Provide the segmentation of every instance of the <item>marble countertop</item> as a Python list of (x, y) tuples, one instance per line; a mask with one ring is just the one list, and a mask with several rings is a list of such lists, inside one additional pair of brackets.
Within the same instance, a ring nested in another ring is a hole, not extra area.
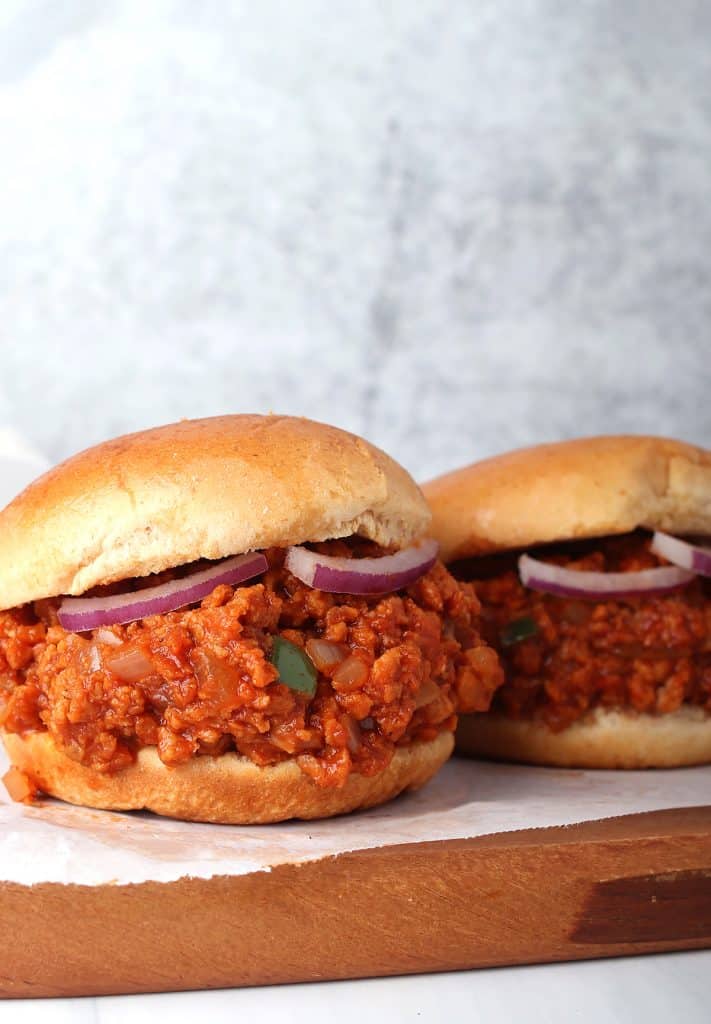
[(0, 196), (0, 420), (15, 424), (54, 460), (115, 433), (186, 416), (249, 410), (305, 413), (367, 434), (422, 478), (483, 455), (528, 442), (596, 432), (654, 432), (711, 442), (708, 359), (711, 304), (710, 243), (711, 7), (696, 0), (650, 6), (645, 0), (584, 0), (571, 6), (552, 0), (498, 0), (339, 5), (323, 0), (144, 3), (140, 0), (4, 0), (0, 14), (0, 118), (3, 154)]
[(156, 995), (16, 1002), (9, 1004), (12, 1024), (114, 1024), (128, 1020), (133, 1024), (154, 1024), (155, 1020), (168, 1019), (174, 1024), (191, 1024), (203, 1018), (213, 1024), (234, 1024), (234, 1020), (257, 1020), (262, 1024), (285, 1024), (306, 1020), (322, 1020), (325, 1014), (335, 1014), (341, 1024), (361, 1024), (364, 1019), (392, 1024), (438, 1024), (444, 1019), (482, 1024), (503, 1024), (522, 1019), (528, 1024), (587, 1024), (667, 1024), (671, 1019), (690, 1024), (705, 1024), (708, 1020), (708, 979), (711, 968), (711, 952), (704, 951), (632, 958), (382, 979)]

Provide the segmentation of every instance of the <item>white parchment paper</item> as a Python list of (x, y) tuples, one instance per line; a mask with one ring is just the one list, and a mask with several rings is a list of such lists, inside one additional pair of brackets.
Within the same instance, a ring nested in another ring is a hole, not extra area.
[[(590, 772), (511, 766), (453, 760), (421, 792), (405, 795), (381, 808), (332, 820), (248, 827), (220, 826), (175, 822), (145, 813), (124, 814), (79, 808), (46, 798), (33, 807), (12, 803), (0, 785), (0, 880), (28, 884), (55, 882), (90, 885), (172, 881), (186, 876), (206, 878), (216, 875), (241, 875), (287, 863), (299, 863), (382, 845), (464, 838), (535, 827), (557, 826), (645, 811), (704, 805), (710, 801), (711, 767), (649, 772)], [(0, 430), (0, 503), (4, 503), (44, 468), (44, 461), (11, 432)], [(4, 754), (0, 752), (0, 775), (8, 765)]]
[(243, 827), (174, 822), (145, 813), (120, 814), (73, 807), (51, 799), (31, 807), (12, 803), (0, 792), (0, 879), (28, 884), (50, 881), (90, 885), (173, 880), (186, 876), (206, 878), (220, 874), (240, 875), (287, 863), (298, 863), (384, 845), (468, 837), (527, 828), (562, 825), (637, 812), (708, 804), (711, 787), (711, 767), (645, 772), (588, 772), (490, 764), (454, 759), (424, 789), (367, 812), (324, 821)]

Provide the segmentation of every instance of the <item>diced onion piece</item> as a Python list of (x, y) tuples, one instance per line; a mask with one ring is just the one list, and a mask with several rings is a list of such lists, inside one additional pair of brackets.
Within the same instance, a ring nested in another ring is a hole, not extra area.
[(269, 567), (264, 554), (254, 552), (218, 562), (208, 568), (194, 572), (182, 578), (152, 587), (104, 597), (90, 598), (64, 598), (58, 609), (59, 622), (65, 629), (75, 632), (91, 630), (99, 627), (126, 623), (157, 614), (163, 614), (197, 602), (207, 596), (220, 584), (235, 585), (262, 573)]
[(559, 596), (586, 598), (596, 600), (630, 598), (662, 594), (678, 589), (695, 577), (693, 573), (675, 566), (656, 568), (630, 572), (601, 572), (579, 571), (540, 561), (525, 554), (519, 558), (518, 564), (521, 581), (526, 587)]
[(327, 592), (357, 595), (377, 595), (392, 592), (408, 586), (429, 570), (437, 559), (438, 547), (436, 541), (428, 539), (415, 546), (408, 547), (394, 554), (375, 558), (352, 559), (322, 555), (302, 547), (290, 547), (284, 564), (291, 573), (308, 586)]
[(440, 689), (432, 679), (427, 679), (421, 685), (416, 697), (415, 709), (418, 709), (431, 703), (439, 696)]
[(141, 649), (127, 645), (124, 649), (104, 660), (105, 668), (121, 679), (128, 682), (137, 682), (153, 674), (155, 670), (153, 664)]
[(340, 722), (346, 733), (347, 739), (346, 744), (350, 752), (353, 754), (357, 753), (361, 744), (361, 734), (359, 726), (353, 717), (349, 714), (345, 714), (340, 717)]
[(365, 682), (368, 676), (368, 671), (367, 667), (363, 661), (355, 655), (351, 654), (339, 666), (333, 675), (332, 682), (335, 689), (339, 692), (343, 692), (347, 693), (360, 688)]
[(711, 549), (689, 543), (662, 532), (655, 532), (651, 544), (651, 550), (676, 566), (704, 576), (711, 576)]
[(96, 631), (94, 635), (94, 640), (111, 646), (118, 646), (122, 644), (122, 640), (109, 630), (105, 628), (101, 628)]
[(348, 649), (341, 644), (318, 638), (312, 638), (306, 641), (306, 650), (311, 660), (319, 671), (323, 671), (334, 668), (348, 657)]
[(100, 670), (102, 666), (100, 652), (95, 644), (91, 644), (89, 648), (89, 668), (92, 673)]

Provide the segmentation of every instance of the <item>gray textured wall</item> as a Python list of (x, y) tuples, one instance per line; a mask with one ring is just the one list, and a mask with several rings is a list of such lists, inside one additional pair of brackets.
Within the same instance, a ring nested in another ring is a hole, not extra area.
[(0, 25), (0, 420), (20, 428), (54, 459), (114, 433), (183, 416), (238, 410), (300, 411), (363, 432), (423, 476), (516, 444), (599, 431), (660, 431), (711, 444), (711, 272), (711, 4), (706, 0), (395, 0), (384, 2), (242, 0), (1, 0)]

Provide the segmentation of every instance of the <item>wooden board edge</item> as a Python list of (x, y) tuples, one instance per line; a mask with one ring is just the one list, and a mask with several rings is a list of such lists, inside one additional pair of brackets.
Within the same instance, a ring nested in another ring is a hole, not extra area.
[(32, 887), (0, 883), (0, 922), (13, 943), (6, 944), (0, 974), (0, 996), (13, 997), (115, 994), (390, 975), (711, 947), (711, 806), (655, 812), (560, 827), (366, 850), (243, 876), (95, 887), (45, 884)]

